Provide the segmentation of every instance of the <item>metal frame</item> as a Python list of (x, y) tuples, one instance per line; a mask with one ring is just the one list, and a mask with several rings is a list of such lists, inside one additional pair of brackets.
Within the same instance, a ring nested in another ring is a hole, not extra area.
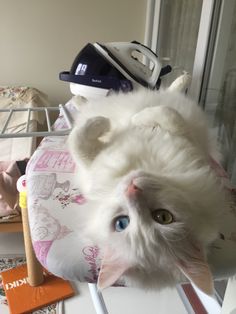
[[(72, 128), (72, 123), (70, 115), (65, 106), (61, 105), (57, 107), (43, 107), (31, 108), (33, 107), (26, 108), (22, 108), (0, 109), (0, 113), (9, 113), (6, 119), (3, 127), (0, 133), (0, 138), (10, 138), (33, 137), (57, 136), (68, 135)], [(8, 127), (10, 123), (14, 118), (14, 114), (22, 113), (23, 112), (28, 113), (26, 125), (24, 131), (17, 133), (7, 132), (9, 131)], [(31, 113), (33, 112), (42, 112), (45, 114), (47, 126), (47, 131), (30, 131)], [(65, 122), (65, 126), (61, 129), (54, 129), (51, 122), (49, 113), (53, 111), (58, 112), (63, 117)]]
[(163, 0), (147, 0), (146, 19), (145, 31), (144, 44), (149, 47), (154, 51), (157, 51), (158, 34), (159, 30), (159, 19), (161, 7), (161, 1)]
[(185, 293), (181, 285), (179, 283), (177, 286), (176, 284), (176, 289), (179, 296), (188, 314), (195, 314), (190, 302)]
[(108, 314), (108, 310), (107, 309), (101, 292), (97, 289), (97, 285), (92, 283), (88, 283), (88, 285), (91, 297), (97, 314)]
[(216, 12), (216, 26), (212, 32), (211, 37), (213, 37), (212, 50), (207, 56), (206, 64), (207, 66), (203, 80), (203, 85), (201, 97), (201, 103), (212, 104), (217, 104), (219, 98), (219, 94), (221, 90), (222, 79), (224, 72), (224, 62), (226, 57), (228, 46), (230, 34), (230, 30), (233, 18), (234, 8), (236, 4), (235, 0), (217, 0), (216, 3), (218, 6), (218, 12)]
[(196, 49), (194, 61), (192, 77), (192, 81), (188, 93), (192, 99), (193, 99), (197, 102), (199, 102), (200, 95), (202, 86), (202, 81), (205, 68), (206, 57), (209, 45), (209, 39), (211, 30), (213, 11), (214, 13), (215, 0), (203, 0), (199, 30)]

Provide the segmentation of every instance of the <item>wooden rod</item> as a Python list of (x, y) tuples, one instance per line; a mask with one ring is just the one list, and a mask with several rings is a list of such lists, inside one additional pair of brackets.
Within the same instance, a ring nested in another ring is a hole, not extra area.
[(27, 208), (21, 208), (22, 214), (23, 231), (25, 248), (27, 266), (28, 274), (28, 283), (32, 286), (37, 286), (43, 283), (44, 279), (43, 274), (43, 269), (41, 265), (37, 259), (35, 255), (31, 240), (29, 224), (28, 217), (28, 212)]

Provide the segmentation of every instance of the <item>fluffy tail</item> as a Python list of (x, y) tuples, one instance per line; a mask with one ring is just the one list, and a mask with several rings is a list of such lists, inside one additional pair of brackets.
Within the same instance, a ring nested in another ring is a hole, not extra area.
[(170, 91), (174, 91), (185, 92), (190, 85), (191, 80), (191, 76), (186, 72), (184, 72), (183, 75), (179, 76), (169, 87), (168, 90)]

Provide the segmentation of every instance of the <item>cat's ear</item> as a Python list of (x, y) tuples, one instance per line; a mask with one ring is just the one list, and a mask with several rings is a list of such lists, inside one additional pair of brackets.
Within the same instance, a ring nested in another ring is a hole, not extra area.
[(190, 258), (189, 255), (187, 261), (183, 259), (179, 259), (177, 263), (177, 264), (179, 268), (187, 278), (201, 290), (205, 293), (209, 295), (213, 295), (213, 286), (214, 288), (212, 274), (209, 266), (205, 258), (202, 250), (195, 247), (194, 249), (194, 253)]
[(97, 284), (99, 289), (101, 290), (113, 285), (130, 267), (128, 263), (120, 260), (119, 259), (115, 259), (109, 250), (108, 250), (104, 253), (103, 257), (98, 278), (98, 282)]

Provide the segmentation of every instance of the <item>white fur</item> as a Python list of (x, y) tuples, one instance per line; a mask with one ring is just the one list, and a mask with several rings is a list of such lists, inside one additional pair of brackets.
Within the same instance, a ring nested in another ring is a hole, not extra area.
[[(197, 105), (181, 94), (170, 91), (158, 91), (142, 90), (134, 93), (114, 95), (103, 99), (91, 101), (80, 107), (77, 123), (69, 137), (69, 147), (78, 165), (78, 183), (85, 196), (91, 203), (91, 212), (86, 214), (86, 231), (102, 249), (112, 250), (113, 260), (124, 261), (130, 265), (123, 277), (126, 284), (162, 287), (184, 279), (183, 275), (175, 265), (178, 260), (190, 261), (194, 253), (194, 246), (200, 247), (205, 254), (207, 246), (217, 237), (219, 218), (226, 201), (225, 194), (216, 175), (209, 165), (209, 157), (212, 153), (206, 122), (203, 112)], [(174, 223), (167, 225), (160, 225), (152, 219), (151, 211), (160, 208), (164, 208), (171, 212), (175, 218)], [(114, 227), (114, 218), (120, 215), (129, 215), (131, 224), (122, 232), (115, 232)], [(132, 180), (142, 192), (133, 198), (128, 197), (125, 192)]]

